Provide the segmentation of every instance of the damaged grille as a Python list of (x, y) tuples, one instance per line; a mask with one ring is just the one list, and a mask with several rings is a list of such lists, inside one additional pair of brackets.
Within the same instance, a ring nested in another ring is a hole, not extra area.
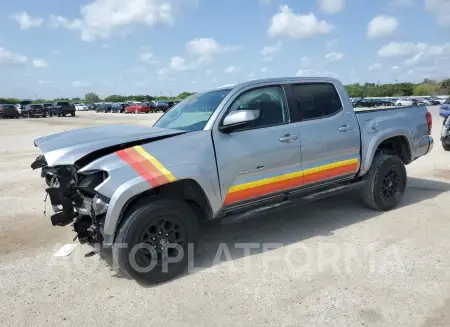
[(107, 177), (107, 173), (103, 171), (97, 171), (78, 173), (78, 167), (74, 165), (68, 165), (52, 167), (48, 167), (44, 156), (40, 155), (31, 166), (34, 169), (41, 168), (41, 176), (44, 178), (47, 185), (46, 192), (52, 206), (54, 213), (50, 218), (53, 226), (65, 226), (72, 223), (78, 238), (81, 243), (93, 243), (101, 241), (101, 234), (99, 233), (101, 216), (104, 216), (108, 206), (109, 199), (97, 192), (95, 188), (103, 182)]

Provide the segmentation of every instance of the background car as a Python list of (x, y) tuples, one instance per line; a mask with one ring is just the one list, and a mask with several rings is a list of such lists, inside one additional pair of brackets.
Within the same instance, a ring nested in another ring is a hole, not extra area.
[(168, 101), (156, 101), (155, 103), (156, 111), (161, 111), (165, 112), (169, 109), (169, 105)]
[(111, 110), (112, 104), (110, 103), (102, 103), (98, 105), (95, 110), (96, 110), (97, 113), (100, 112), (108, 113), (112, 111)]
[(87, 111), (88, 109), (88, 108), (85, 104), (77, 103), (79, 104), (74, 104), (75, 106), (75, 110), (80, 111)]
[(125, 113), (137, 113), (135, 114), (142, 113), (149, 113), (151, 110), (151, 108), (149, 104), (147, 103), (137, 103), (137, 102), (127, 106), (125, 109)]
[(128, 106), (124, 103), (113, 103), (111, 107), (111, 112), (122, 113), (125, 111), (125, 107)]
[(22, 109), (21, 113), (22, 117), (34, 118), (35, 117), (47, 117), (48, 113), (48, 109), (44, 108), (45, 107), (41, 104), (29, 104)]
[(50, 116), (55, 115), (59, 117), (65, 116), (70, 114), (72, 117), (75, 116), (75, 105), (67, 101), (55, 101), (49, 109), (49, 112)]
[(20, 114), (16, 106), (12, 104), (0, 104), (0, 118), (19, 118), (20, 116)]
[(403, 98), (399, 99), (395, 102), (396, 107), (397, 106), (412, 106), (414, 103), (411, 99)]
[(450, 99), (448, 99), (440, 106), (439, 115), (445, 120), (449, 115), (450, 117)]
[(442, 146), (445, 151), (450, 151), (450, 116), (448, 116), (444, 121), (441, 132), (441, 138), (440, 138)]
[(48, 114), (50, 115), (52, 104), (50, 103), (44, 103), (43, 105), (45, 109), (46, 109)]

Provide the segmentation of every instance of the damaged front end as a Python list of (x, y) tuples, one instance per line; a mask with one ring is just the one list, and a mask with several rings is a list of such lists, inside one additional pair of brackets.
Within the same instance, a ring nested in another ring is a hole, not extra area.
[(50, 218), (53, 226), (65, 226), (72, 223), (78, 239), (80, 243), (101, 244), (103, 240), (101, 231), (103, 227), (106, 213), (110, 199), (96, 191), (96, 187), (103, 183), (108, 177), (107, 172), (100, 170), (90, 171), (79, 173), (79, 168), (75, 165), (64, 165), (49, 167), (44, 155), (41, 155), (30, 165), (33, 170), (41, 168), (41, 177), (43, 177), (48, 187), (46, 189), (47, 195), (53, 208), (54, 213)]

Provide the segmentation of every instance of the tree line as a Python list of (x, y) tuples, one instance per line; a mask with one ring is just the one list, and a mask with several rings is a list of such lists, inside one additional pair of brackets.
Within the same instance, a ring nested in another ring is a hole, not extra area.
[[(450, 79), (439, 81), (429, 79), (425, 79), (420, 83), (397, 83), (385, 84), (369, 83), (361, 84), (359, 83), (347, 85), (345, 87), (350, 97), (390, 97), (415, 96), (450, 95)], [(84, 99), (78, 98), (70, 98), (42, 99), (33, 100), (34, 103), (42, 103), (58, 101), (83, 102), (89, 104), (89, 103), (104, 102), (147, 101), (153, 101), (183, 99), (195, 93), (185, 91), (173, 97), (167, 96), (135, 95), (124, 96), (122, 95), (110, 95), (102, 99), (96, 93), (90, 92), (85, 95)], [(0, 98), (0, 104), (17, 104), (22, 100), (15, 98)]]

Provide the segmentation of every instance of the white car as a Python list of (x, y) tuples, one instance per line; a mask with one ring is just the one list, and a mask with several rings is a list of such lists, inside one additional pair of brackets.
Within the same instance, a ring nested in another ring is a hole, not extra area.
[(76, 110), (79, 111), (87, 111), (88, 109), (88, 107), (86, 105), (82, 104), (76, 104), (75, 107)]
[(398, 99), (395, 103), (396, 106), (409, 106), (413, 105), (413, 101), (410, 99)]

